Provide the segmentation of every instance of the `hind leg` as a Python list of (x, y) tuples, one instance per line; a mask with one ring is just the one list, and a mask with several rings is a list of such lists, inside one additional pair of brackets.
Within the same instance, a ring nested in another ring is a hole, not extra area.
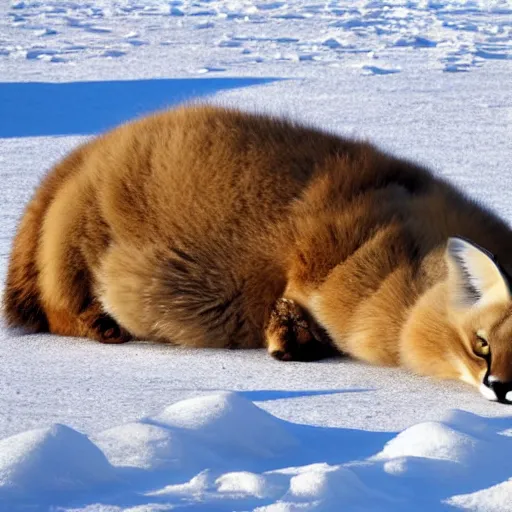
[(95, 300), (86, 309), (78, 313), (66, 308), (56, 308), (46, 307), (45, 312), (48, 320), (49, 332), (59, 335), (77, 337), (86, 337), (108, 344), (124, 343), (133, 339), (130, 333), (118, 325), (116, 321), (102, 310), (100, 305)]
[(266, 328), (267, 351), (275, 358), (284, 361), (314, 361), (335, 355), (337, 351), (332, 345), (327, 335), (306, 311), (295, 302), (285, 298), (280, 298), (275, 304)]
[[(91, 265), (86, 262), (84, 247), (90, 242), (90, 234), (85, 232), (87, 204), (83, 198), (83, 192), (79, 182), (72, 180), (66, 183), (55, 197), (43, 221), (37, 257), (37, 280), (41, 304), (47, 318), (49, 331), (53, 333), (67, 336), (88, 337), (104, 343), (120, 343), (131, 339), (130, 334), (118, 325), (114, 319), (108, 315), (96, 298), (94, 291), (95, 280), (92, 274)], [(102, 248), (100, 244), (96, 244), (98, 254)]]
[(130, 333), (119, 325), (111, 316), (104, 312), (101, 306), (97, 301), (93, 301), (93, 303), (83, 312), (79, 316), (80, 321), (88, 328), (88, 336), (102, 343), (109, 344), (125, 343), (133, 339)]

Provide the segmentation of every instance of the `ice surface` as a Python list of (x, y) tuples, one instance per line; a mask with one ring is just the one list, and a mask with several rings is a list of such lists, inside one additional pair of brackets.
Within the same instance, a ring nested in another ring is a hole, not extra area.
[[(143, 511), (175, 510), (358, 511), (512, 511), (512, 407), (488, 402), (463, 384), (435, 382), (397, 369), (375, 368), (339, 358), (313, 364), (273, 362), (263, 351), (236, 352), (183, 350), (141, 342), (107, 347), (89, 341), (40, 335), (27, 336), (0, 328), (0, 511), (32, 510)], [(51, 165), (88, 136), (134, 116), (185, 101), (204, 101), (285, 115), (344, 134), (374, 140), (387, 149), (429, 165), (511, 221), (510, 166), (512, 151), (512, 10), (507, 0), (372, 1), (366, 0), (322, 2), (155, 0), (137, 2), (130, 0), (74, 2), (45, 0), (3, 2), (0, 6), (0, 280), (4, 279), (9, 248), (16, 222), (36, 183)]]

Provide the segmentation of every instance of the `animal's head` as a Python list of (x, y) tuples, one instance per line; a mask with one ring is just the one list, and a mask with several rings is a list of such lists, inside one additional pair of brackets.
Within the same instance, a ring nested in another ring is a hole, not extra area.
[(470, 242), (460, 238), (450, 238), (447, 245), (446, 258), (448, 265), (448, 279), (449, 301), (448, 314), (451, 323), (457, 331), (463, 343), (461, 358), (462, 371), (461, 378), (479, 386), (481, 393), (490, 400), (512, 403), (512, 281), (493, 255), (484, 249)]

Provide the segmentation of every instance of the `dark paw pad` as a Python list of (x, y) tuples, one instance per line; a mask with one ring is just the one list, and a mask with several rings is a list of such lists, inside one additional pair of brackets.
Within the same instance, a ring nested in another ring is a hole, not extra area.
[(327, 337), (303, 309), (293, 301), (281, 298), (276, 304), (271, 316), (266, 332), (269, 353), (273, 358), (283, 361), (312, 361), (324, 358), (336, 353)]
[(92, 328), (97, 332), (99, 341), (103, 343), (110, 344), (124, 343), (125, 342), (130, 341), (131, 337), (129, 333), (118, 325), (116, 321), (107, 315), (101, 315), (92, 323)]
[(270, 353), (272, 357), (278, 360), (283, 361), (289, 361), (293, 360), (293, 357), (291, 353), (280, 350), (275, 350)]

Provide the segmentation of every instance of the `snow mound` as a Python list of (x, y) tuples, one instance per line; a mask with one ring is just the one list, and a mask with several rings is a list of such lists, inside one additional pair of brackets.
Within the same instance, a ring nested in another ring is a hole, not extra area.
[(217, 490), (220, 493), (227, 494), (253, 496), (259, 498), (264, 498), (272, 495), (274, 490), (272, 485), (269, 481), (268, 476), (260, 475), (245, 471), (241, 472), (237, 472), (227, 473), (223, 475), (216, 480)]
[(383, 469), (387, 474), (408, 479), (429, 480), (434, 486), (456, 487), (459, 482), (470, 488), (481, 489), (485, 482), (497, 483), (512, 474), (512, 461), (503, 455), (509, 453), (512, 448), (512, 444), (502, 431), (492, 427), (492, 420), (462, 411), (454, 410), (449, 412), (443, 420), (438, 422), (424, 422), (413, 426), (401, 432), (384, 446), (383, 450), (369, 459), (375, 461), (384, 461)]
[(323, 464), (318, 464), (308, 468), (291, 478), (290, 483), (290, 495), (300, 498), (318, 499), (324, 497), (339, 497), (349, 495), (356, 495), (370, 491), (366, 487), (349, 469)]
[(94, 437), (95, 441), (104, 452), (112, 464), (151, 470), (171, 470), (178, 469), (199, 470), (205, 467), (222, 467), (226, 460), (249, 458), (272, 458), (292, 448), (296, 443), (292, 435), (283, 428), (280, 421), (256, 406), (251, 402), (233, 393), (220, 393), (214, 395), (204, 396), (181, 401), (166, 408), (158, 415), (107, 430)]
[(111, 463), (117, 466), (127, 466), (150, 470), (172, 470), (180, 467), (180, 461), (185, 458), (186, 450), (183, 440), (177, 433), (158, 426), (135, 422), (113, 428), (105, 431), (94, 437), (95, 442), (103, 451)]
[(409, 428), (402, 432), (385, 446), (384, 450), (375, 458), (420, 457), (432, 459), (452, 460), (458, 462), (465, 462), (478, 450), (479, 446), (475, 439), (465, 433), (457, 431), (448, 426), (438, 422), (425, 422)]
[(75, 491), (87, 489), (102, 483), (113, 481), (115, 477), (114, 469), (108, 462), (101, 450), (84, 435), (66, 426), (57, 424), (49, 428), (32, 430), (4, 439), (0, 441), (0, 499), (10, 495), (27, 496), (37, 493), (46, 493), (56, 491)]
[(290, 433), (283, 427), (281, 422), (249, 401), (235, 393), (229, 392), (194, 398), (172, 405), (150, 420), (162, 426), (183, 430), (194, 436), (199, 440), (219, 449), (227, 449), (235, 455), (250, 455), (258, 457), (272, 457), (288, 450), (296, 445), (296, 441)]
[[(512, 437), (503, 434), (511, 422), (485, 418), (462, 411), (451, 411), (440, 421), (419, 423), (383, 441), (375, 455), (344, 460), (344, 452), (353, 453), (354, 431), (297, 425), (278, 419), (237, 393), (223, 392), (180, 401), (169, 406), (156, 415), (103, 431), (90, 438), (62, 425), (26, 432), (0, 441), (0, 508), (5, 502), (12, 511), (19, 505), (46, 503), (61, 510), (155, 510), (189, 507), (202, 510), (311, 511), (366, 510), (412, 510), (420, 499), (428, 511), (444, 510), (447, 504), (468, 510), (506, 511), (512, 491)], [(116, 482), (107, 490), (99, 484)], [(78, 495), (83, 508), (75, 508)]]
[(512, 479), (487, 489), (470, 494), (454, 496), (446, 501), (447, 503), (457, 508), (465, 510), (470, 510), (476, 512), (502, 512), (510, 510), (512, 497)]

